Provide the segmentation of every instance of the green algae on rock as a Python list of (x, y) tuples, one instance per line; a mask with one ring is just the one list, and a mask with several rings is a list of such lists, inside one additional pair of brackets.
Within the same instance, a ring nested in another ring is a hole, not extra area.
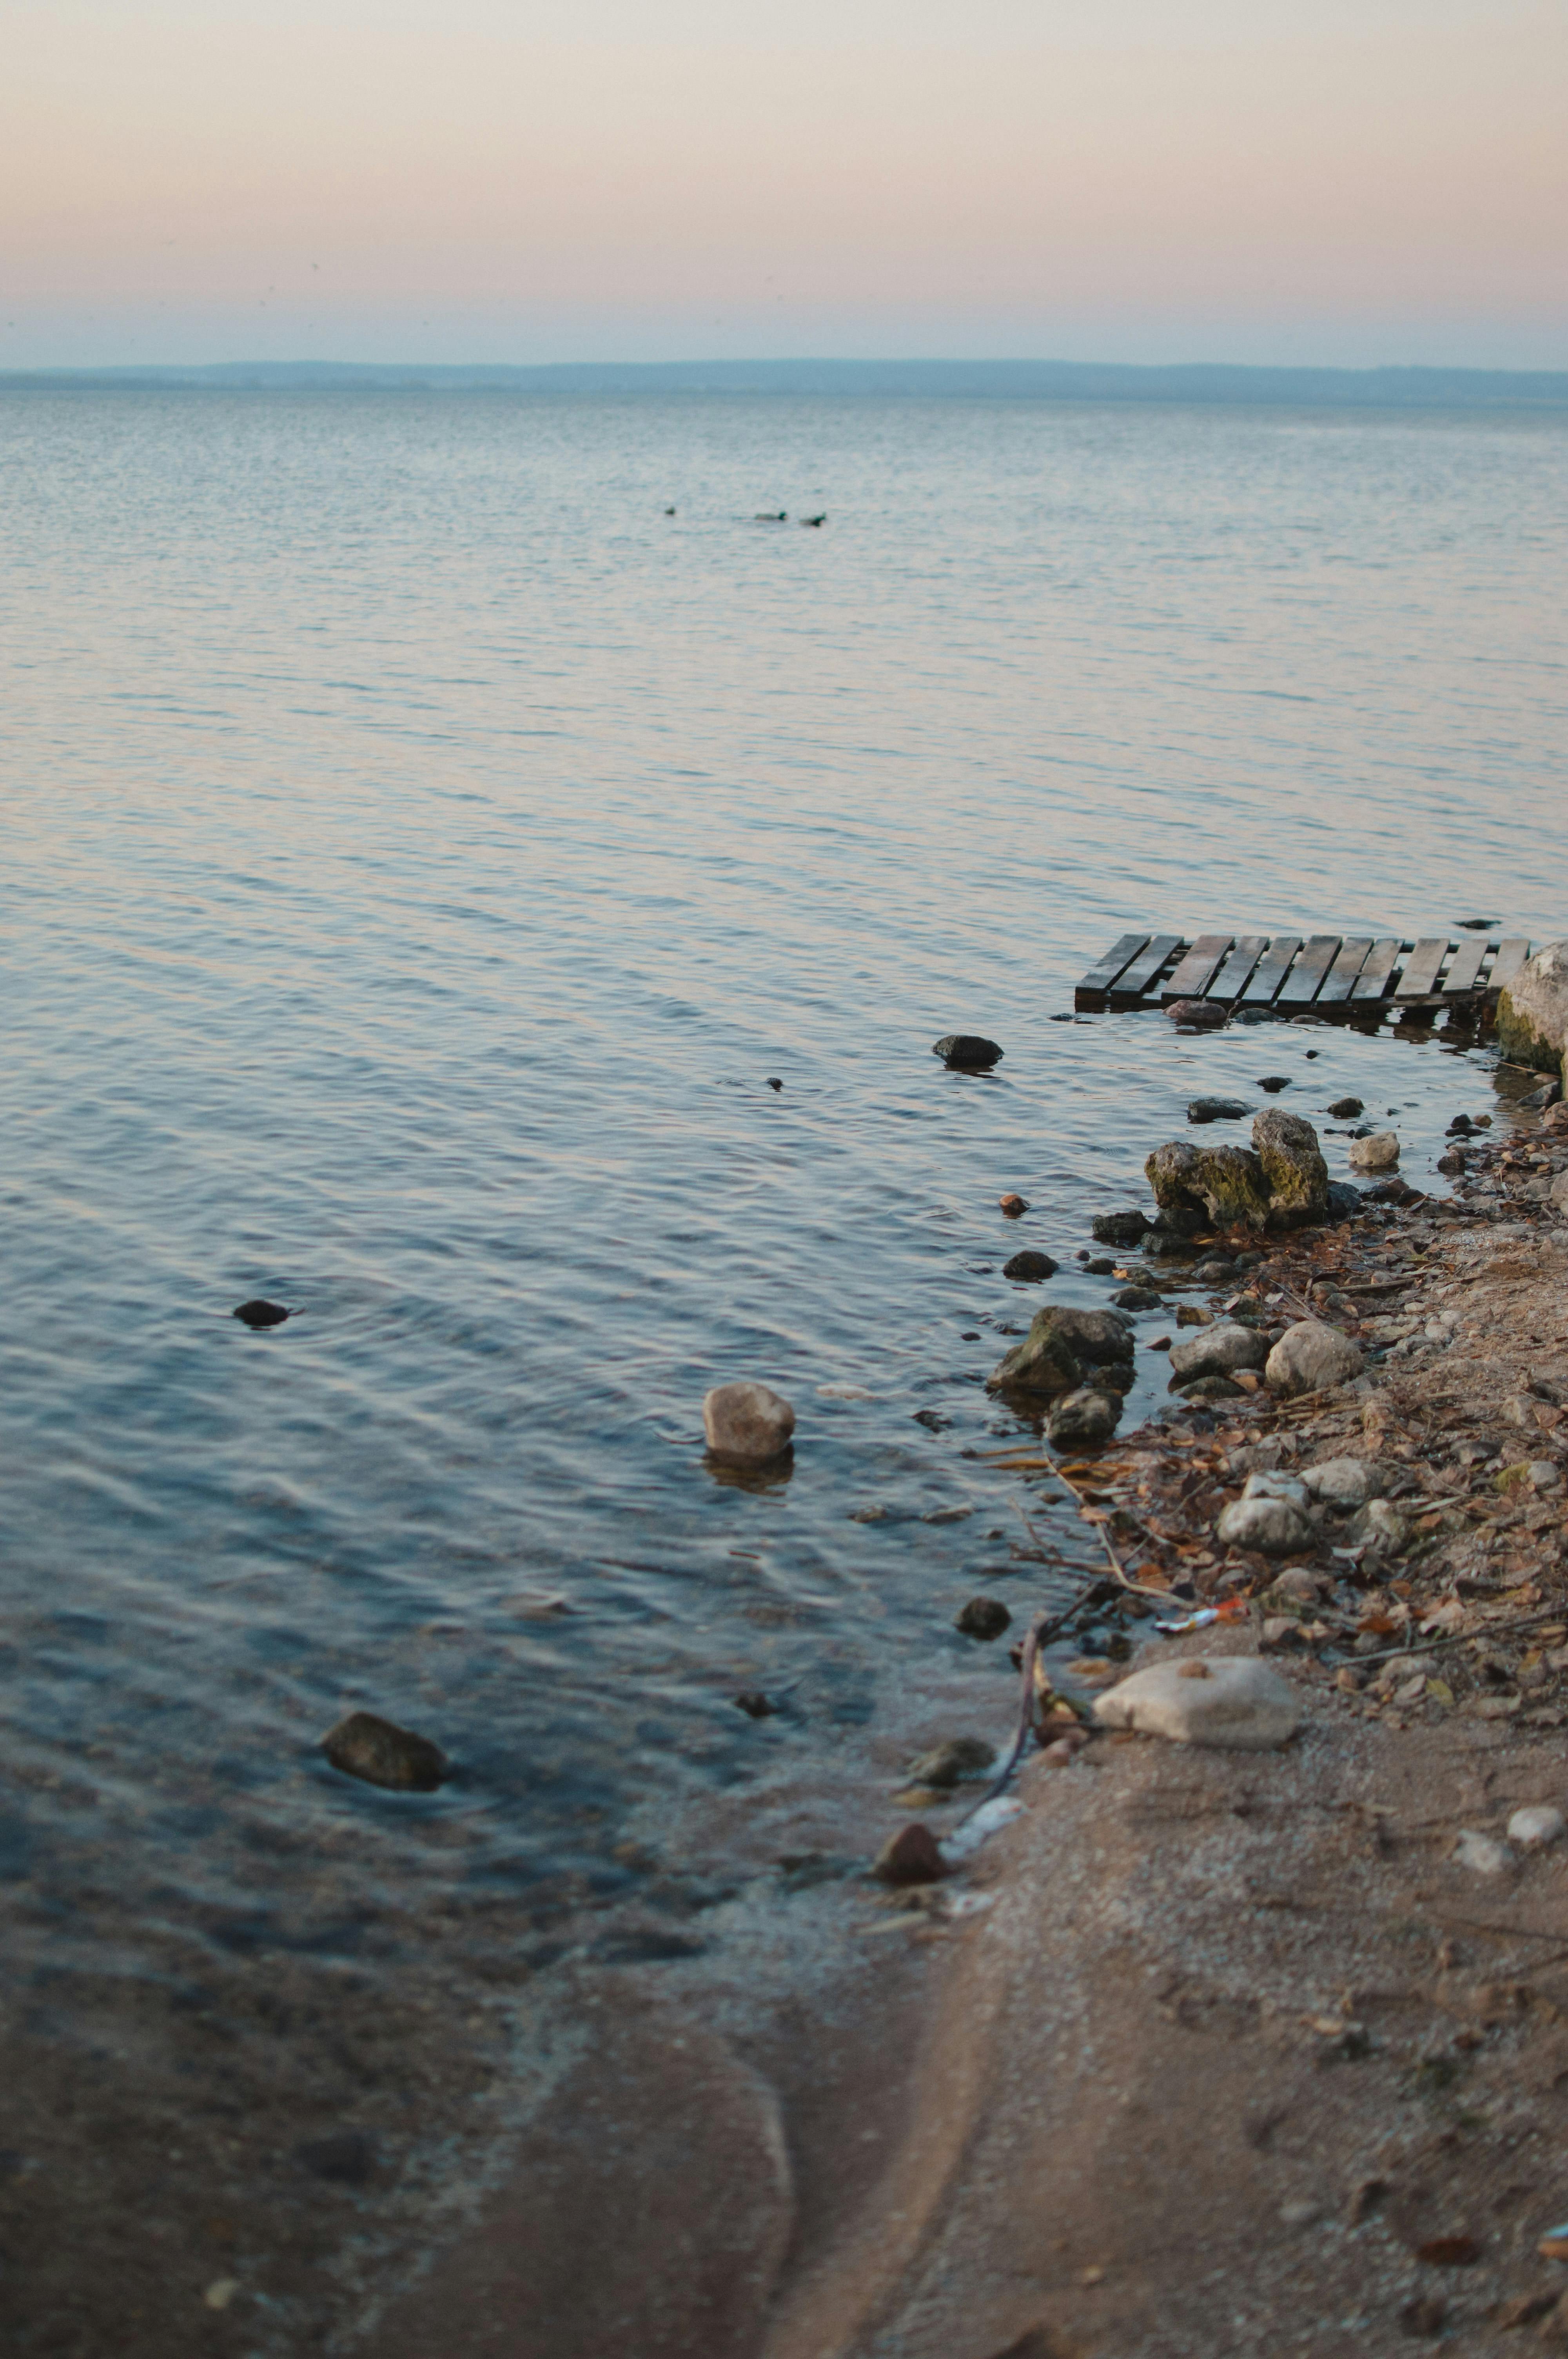
[(1162, 1212), (1205, 1212), (1217, 1227), (1242, 1224), (1260, 1230), (1266, 1225), (1270, 1209), (1269, 1189), (1263, 1165), (1255, 1151), (1228, 1145), (1199, 1149), (1182, 1142), (1168, 1142), (1149, 1157), (1144, 1169)]
[(1272, 1105), (1257, 1114), (1252, 1125), (1252, 1142), (1263, 1171), (1270, 1199), (1269, 1220), (1271, 1226), (1286, 1226), (1324, 1220), (1328, 1211), (1329, 1174), (1312, 1123)]
[(1500, 991), (1496, 1020), (1497, 1037), (1504, 1057), (1513, 1063), (1552, 1072), (1568, 1087), (1568, 942), (1549, 943), (1525, 962), (1514, 979)]

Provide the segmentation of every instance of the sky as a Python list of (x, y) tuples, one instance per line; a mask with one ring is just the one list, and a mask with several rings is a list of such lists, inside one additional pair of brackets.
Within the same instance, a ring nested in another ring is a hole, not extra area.
[(1567, 9), (1524, 0), (6, 0), (0, 114), (0, 368), (243, 359), (517, 362), (782, 356), (980, 357), (1568, 367)]

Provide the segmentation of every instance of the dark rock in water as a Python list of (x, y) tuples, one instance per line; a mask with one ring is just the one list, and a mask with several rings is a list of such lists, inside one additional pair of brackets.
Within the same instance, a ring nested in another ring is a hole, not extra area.
[(1326, 1217), (1336, 1222), (1355, 1217), (1362, 1210), (1362, 1195), (1360, 1190), (1351, 1183), (1340, 1181), (1330, 1181), (1327, 1192)]
[(874, 1873), (881, 1881), (896, 1887), (930, 1884), (944, 1879), (950, 1872), (931, 1830), (920, 1821), (904, 1826), (884, 1844), (874, 1864)]
[(762, 1690), (746, 1690), (737, 1694), (733, 1700), (736, 1706), (752, 1719), (762, 1719), (777, 1714), (779, 1708)]
[(334, 2184), (362, 2187), (374, 2174), (378, 2149), (374, 2138), (362, 2131), (344, 2130), (295, 2145), (292, 2158), (311, 2175)]
[(1054, 1274), (1059, 1265), (1047, 1255), (1035, 1249), (1024, 1249), (1014, 1255), (1003, 1265), (1001, 1273), (1004, 1277), (1018, 1282), (1042, 1282)]
[(1053, 1447), (1098, 1447), (1111, 1439), (1122, 1411), (1119, 1397), (1094, 1388), (1081, 1388), (1063, 1397), (1054, 1408), (1047, 1423), (1047, 1436)]
[(1199, 1235), (1211, 1224), (1205, 1212), (1197, 1206), (1176, 1204), (1160, 1211), (1154, 1226), (1159, 1231), (1183, 1241)]
[(1256, 1085), (1270, 1094), (1276, 1094), (1291, 1086), (1291, 1077), (1274, 1075), (1260, 1078)]
[(1080, 1361), (1098, 1367), (1119, 1362), (1131, 1363), (1134, 1352), (1134, 1337), (1130, 1320), (1114, 1309), (1083, 1309), (1054, 1305), (1036, 1315), (1033, 1329), (1048, 1321), (1052, 1332), (1066, 1341), (1068, 1347)]
[(1235, 1264), (1228, 1259), (1212, 1256), (1198, 1263), (1193, 1274), (1195, 1280), (1207, 1284), (1217, 1285), (1227, 1282), (1235, 1273)]
[(1223, 1375), (1210, 1375), (1183, 1382), (1173, 1382), (1171, 1389), (1188, 1401), (1195, 1402), (1242, 1397), (1246, 1389)]
[(1138, 1246), (1151, 1225), (1141, 1211), (1129, 1210), (1097, 1215), (1091, 1221), (1091, 1234), (1097, 1242), (1125, 1247)]
[(1552, 1079), (1518, 1101), (1519, 1105), (1522, 1108), (1534, 1111), (1544, 1111), (1557, 1103), (1562, 1095), (1561, 1085)]
[(1150, 1234), (1143, 1242), (1142, 1251), (1147, 1259), (1156, 1260), (1190, 1256), (1194, 1249), (1186, 1238), (1161, 1230)]
[(1360, 1115), (1364, 1110), (1363, 1101), (1354, 1096), (1345, 1096), (1332, 1103), (1326, 1111), (1336, 1119), (1348, 1120)]
[(1489, 931), (1498, 929), (1500, 925), (1500, 920), (1468, 919), (1456, 921), (1459, 929), (1466, 930)]
[(1450, 1149), (1437, 1158), (1436, 1169), (1447, 1177), (1461, 1174), (1467, 1169), (1465, 1156), (1458, 1149)]
[(1168, 1016), (1180, 1028), (1206, 1030), (1221, 1028), (1227, 1023), (1229, 1011), (1225, 1005), (1210, 1001), (1183, 998), (1172, 1004), (1166, 1010)]
[(432, 1791), (440, 1787), (450, 1768), (445, 1755), (432, 1742), (371, 1712), (356, 1710), (333, 1727), (320, 1744), (322, 1751), (335, 1768), (367, 1782), (394, 1790)]
[(1217, 1096), (1200, 1096), (1188, 1103), (1187, 1117), (1190, 1123), (1204, 1124), (1245, 1117), (1249, 1109), (1239, 1100)]
[(1327, 1208), (1328, 1174), (1314, 1129), (1309, 1121), (1271, 1107), (1256, 1116), (1252, 1128), (1253, 1146), (1263, 1169), (1270, 1199), (1269, 1217), (1271, 1227), (1289, 1226), (1323, 1220)]
[(264, 1299), (253, 1299), (237, 1307), (231, 1315), (253, 1330), (264, 1330), (275, 1327), (294, 1315), (290, 1310)]
[(1152, 1289), (1134, 1285), (1122, 1288), (1111, 1299), (1117, 1307), (1130, 1312), (1139, 1312), (1158, 1310), (1162, 1303), (1162, 1297)]
[(1036, 1314), (1025, 1337), (1004, 1355), (987, 1381), (989, 1390), (1011, 1390), (1049, 1398), (1076, 1389), (1081, 1380), (1081, 1370), (1069, 1343), (1054, 1328), (1054, 1305)]
[(1011, 1611), (1000, 1601), (979, 1595), (966, 1603), (955, 1618), (955, 1626), (961, 1634), (988, 1642), (1000, 1636), (1011, 1624)]
[(995, 1747), (982, 1739), (968, 1736), (947, 1740), (917, 1758), (908, 1767), (908, 1782), (939, 1789), (946, 1789), (968, 1778), (983, 1775), (996, 1760)]
[(1022, 1216), (1030, 1208), (1027, 1201), (1015, 1192), (1008, 1192), (999, 1198), (999, 1207), (1007, 1218), (1015, 1219)]
[(1000, 1060), (1004, 1053), (1000, 1045), (981, 1036), (949, 1035), (942, 1038), (933, 1046), (933, 1053), (943, 1060), (949, 1067), (959, 1070), (987, 1070)]
[(781, 1078), (773, 1077), (767, 1077), (767, 1086), (775, 1093), (783, 1093), (784, 1083)]
[(1116, 1264), (1112, 1259), (1103, 1256), (1090, 1256), (1085, 1264), (1087, 1274), (1101, 1276), (1115, 1275)]
[[(1472, 1133), (1474, 1126), (1469, 1116), (1462, 1113), (1455, 1115), (1447, 1126), (1447, 1135), (1453, 1136), (1466, 1136)], [(1357, 1102), (1354, 1109), (1357, 1114), (1363, 1110)]]

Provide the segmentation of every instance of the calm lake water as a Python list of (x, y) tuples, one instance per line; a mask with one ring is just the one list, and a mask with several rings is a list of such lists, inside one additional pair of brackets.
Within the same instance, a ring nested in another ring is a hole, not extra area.
[[(1568, 529), (1568, 422), (1555, 416), (1354, 414), (917, 401), (12, 391), (0, 397), (0, 644), (6, 885), (0, 1705), (8, 1727), (0, 1852), (40, 1975), (91, 1945), (130, 1973), (170, 1919), (200, 1944), (390, 1955), (438, 1887), (551, 1910), (635, 1886), (622, 1836), (651, 1778), (674, 1807), (861, 1745), (883, 1681), (965, 1649), (949, 1623), (1017, 1531), (998, 1482), (960, 1452), (1019, 1430), (979, 1383), (1039, 1297), (999, 1275), (1021, 1244), (1059, 1255), (1058, 1298), (1105, 1299), (1074, 1260), (1094, 1210), (1141, 1198), (1141, 1165), (1195, 1092), (1287, 1072), (1300, 1113), (1348, 1088), (1397, 1115), (1418, 1179), (1451, 1113), (1492, 1102), (1487, 1059), (1447, 1046), (1276, 1027), (1179, 1041), (1157, 1017), (1059, 1021), (1076, 975), (1126, 927), (1428, 930), (1476, 916), (1542, 940), (1564, 930), (1563, 551)], [(801, 1416), (794, 1476), (761, 1490), (714, 1479), (700, 1450), (703, 1390), (741, 1374), (779, 1385)], [(315, 1741), (357, 1703), (435, 1736), (459, 1768), (438, 1798), (388, 1798), (331, 1772)], [(1007, 1051), (991, 1079), (950, 1076), (929, 1049), (949, 1029), (989, 1032)], [(260, 1292), (300, 1314), (258, 1337), (228, 1314)], [(731, 1701), (749, 1686), (788, 1690), (789, 1710), (755, 1724)]]

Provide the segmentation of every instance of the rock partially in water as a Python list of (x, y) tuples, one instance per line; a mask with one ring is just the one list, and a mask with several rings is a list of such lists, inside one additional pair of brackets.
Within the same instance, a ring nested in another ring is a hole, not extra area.
[(1229, 1145), (1198, 1150), (1184, 1142), (1168, 1142), (1148, 1157), (1144, 1169), (1162, 1214), (1204, 1212), (1217, 1228), (1241, 1224), (1260, 1230), (1266, 1225), (1271, 1204), (1263, 1165), (1253, 1151)]
[(1361, 1350), (1339, 1331), (1321, 1321), (1309, 1319), (1289, 1327), (1271, 1352), (1265, 1365), (1265, 1380), (1271, 1391), (1292, 1397), (1346, 1383), (1363, 1373), (1364, 1358)]
[(1227, 1375), (1215, 1374), (1194, 1378), (1173, 1380), (1170, 1388), (1186, 1401), (1195, 1403), (1245, 1397), (1245, 1388)]
[(1204, 1125), (1222, 1120), (1244, 1118), (1249, 1110), (1245, 1103), (1237, 1099), (1219, 1096), (1201, 1096), (1190, 1102), (1187, 1108), (1187, 1118), (1190, 1123)]
[(1322, 1221), (1328, 1209), (1328, 1174), (1314, 1126), (1306, 1120), (1272, 1106), (1257, 1114), (1252, 1126), (1252, 1143), (1262, 1168), (1270, 1201), (1269, 1219), (1271, 1225), (1289, 1226)]
[[(1356, 1096), (1345, 1096), (1332, 1103), (1326, 1111), (1334, 1117), (1342, 1120), (1356, 1119), (1365, 1111), (1363, 1102)], [(1467, 1120), (1464, 1127), (1468, 1128)]]
[(1002, 1059), (1004, 1052), (1000, 1045), (981, 1036), (946, 1035), (933, 1045), (933, 1053), (953, 1069), (966, 1071), (989, 1070)]
[(1034, 1249), (1024, 1249), (1014, 1255), (1003, 1265), (1001, 1275), (1013, 1282), (1043, 1282), (1054, 1274), (1059, 1266), (1049, 1255)]
[(1262, 1369), (1269, 1356), (1269, 1341), (1257, 1329), (1227, 1320), (1201, 1330), (1193, 1339), (1175, 1347), (1170, 1358), (1173, 1377), (1189, 1378), (1232, 1374), (1236, 1369)]
[(1277, 1094), (1292, 1085), (1290, 1076), (1271, 1075), (1259, 1080), (1256, 1085), (1270, 1094)]
[(789, 1401), (768, 1386), (755, 1381), (738, 1381), (709, 1389), (703, 1402), (704, 1427), (708, 1448), (715, 1459), (732, 1466), (761, 1465), (782, 1456), (791, 1444), (796, 1416)]
[(1398, 1165), (1400, 1158), (1400, 1140), (1393, 1132), (1383, 1132), (1352, 1140), (1348, 1151), (1348, 1159), (1353, 1169), (1372, 1172), (1391, 1170)]
[(1065, 1306), (1055, 1306), (1037, 1315), (1036, 1325), (1042, 1318), (1051, 1320), (1054, 1332), (1064, 1338), (1079, 1362), (1106, 1368), (1119, 1363), (1130, 1364), (1134, 1355), (1134, 1332), (1130, 1321), (1123, 1312), (1113, 1309), (1094, 1310)]
[(734, 1704), (751, 1718), (759, 1720), (776, 1715), (780, 1708), (762, 1690), (742, 1690), (733, 1698)]
[(1331, 1181), (1327, 1190), (1325, 1218), (1332, 1221), (1343, 1221), (1356, 1217), (1361, 1212), (1363, 1200), (1360, 1190), (1349, 1182)]
[(1178, 1027), (1197, 1030), (1216, 1030), (1223, 1027), (1228, 1022), (1229, 1011), (1225, 1004), (1188, 998), (1175, 1001), (1166, 1010), (1168, 1016)]
[(979, 1640), (989, 1641), (1000, 1636), (1011, 1625), (1011, 1616), (1008, 1608), (999, 1599), (979, 1596), (968, 1601), (955, 1617), (955, 1626), (961, 1634)]
[(264, 1331), (279, 1325), (294, 1315), (291, 1310), (265, 1299), (256, 1298), (248, 1300), (233, 1310), (232, 1316), (254, 1331)]
[(1117, 1396), (1085, 1387), (1068, 1394), (1056, 1403), (1046, 1425), (1049, 1441), (1055, 1447), (1098, 1447), (1110, 1439), (1120, 1418), (1121, 1405)]
[(1145, 1312), (1159, 1310), (1162, 1306), (1162, 1297), (1152, 1289), (1135, 1285), (1129, 1285), (1119, 1290), (1111, 1299), (1115, 1306), (1128, 1312)]
[(918, 1821), (904, 1827), (887, 1841), (877, 1856), (873, 1872), (880, 1880), (896, 1888), (934, 1883), (945, 1879), (950, 1872), (933, 1831)]
[(391, 1790), (433, 1792), (443, 1783), (450, 1769), (446, 1755), (433, 1742), (368, 1711), (354, 1711), (334, 1726), (321, 1741), (321, 1749), (331, 1765), (343, 1773)]
[(1184, 1744), (1250, 1750), (1275, 1749), (1288, 1742), (1303, 1717), (1296, 1692), (1285, 1680), (1255, 1658), (1240, 1657), (1162, 1663), (1137, 1672), (1098, 1699), (1094, 1708), (1096, 1717), (1108, 1727), (1130, 1729)]
[(987, 1379), (988, 1389), (1051, 1398), (1076, 1389), (1082, 1379), (1078, 1362), (1065, 1337), (1057, 1332), (1054, 1322), (1054, 1306), (1037, 1312), (1023, 1341), (1011, 1348)]
[(1141, 1210), (1129, 1210), (1096, 1215), (1090, 1222), (1091, 1234), (1097, 1242), (1124, 1247), (1139, 1246), (1152, 1225)]
[(993, 1745), (974, 1736), (962, 1736), (943, 1742), (911, 1763), (906, 1774), (910, 1783), (945, 1791), (964, 1781), (985, 1775), (997, 1758)]
[(1030, 1210), (1028, 1202), (1017, 1192), (1008, 1192), (999, 1198), (999, 1205), (1005, 1216), (1014, 1219), (1021, 1217)]
[(1501, 990), (1496, 1017), (1497, 1036), (1504, 1057), (1513, 1063), (1545, 1071), (1563, 1082), (1568, 1042), (1568, 942), (1561, 941), (1547, 945), (1525, 962), (1514, 980)]

